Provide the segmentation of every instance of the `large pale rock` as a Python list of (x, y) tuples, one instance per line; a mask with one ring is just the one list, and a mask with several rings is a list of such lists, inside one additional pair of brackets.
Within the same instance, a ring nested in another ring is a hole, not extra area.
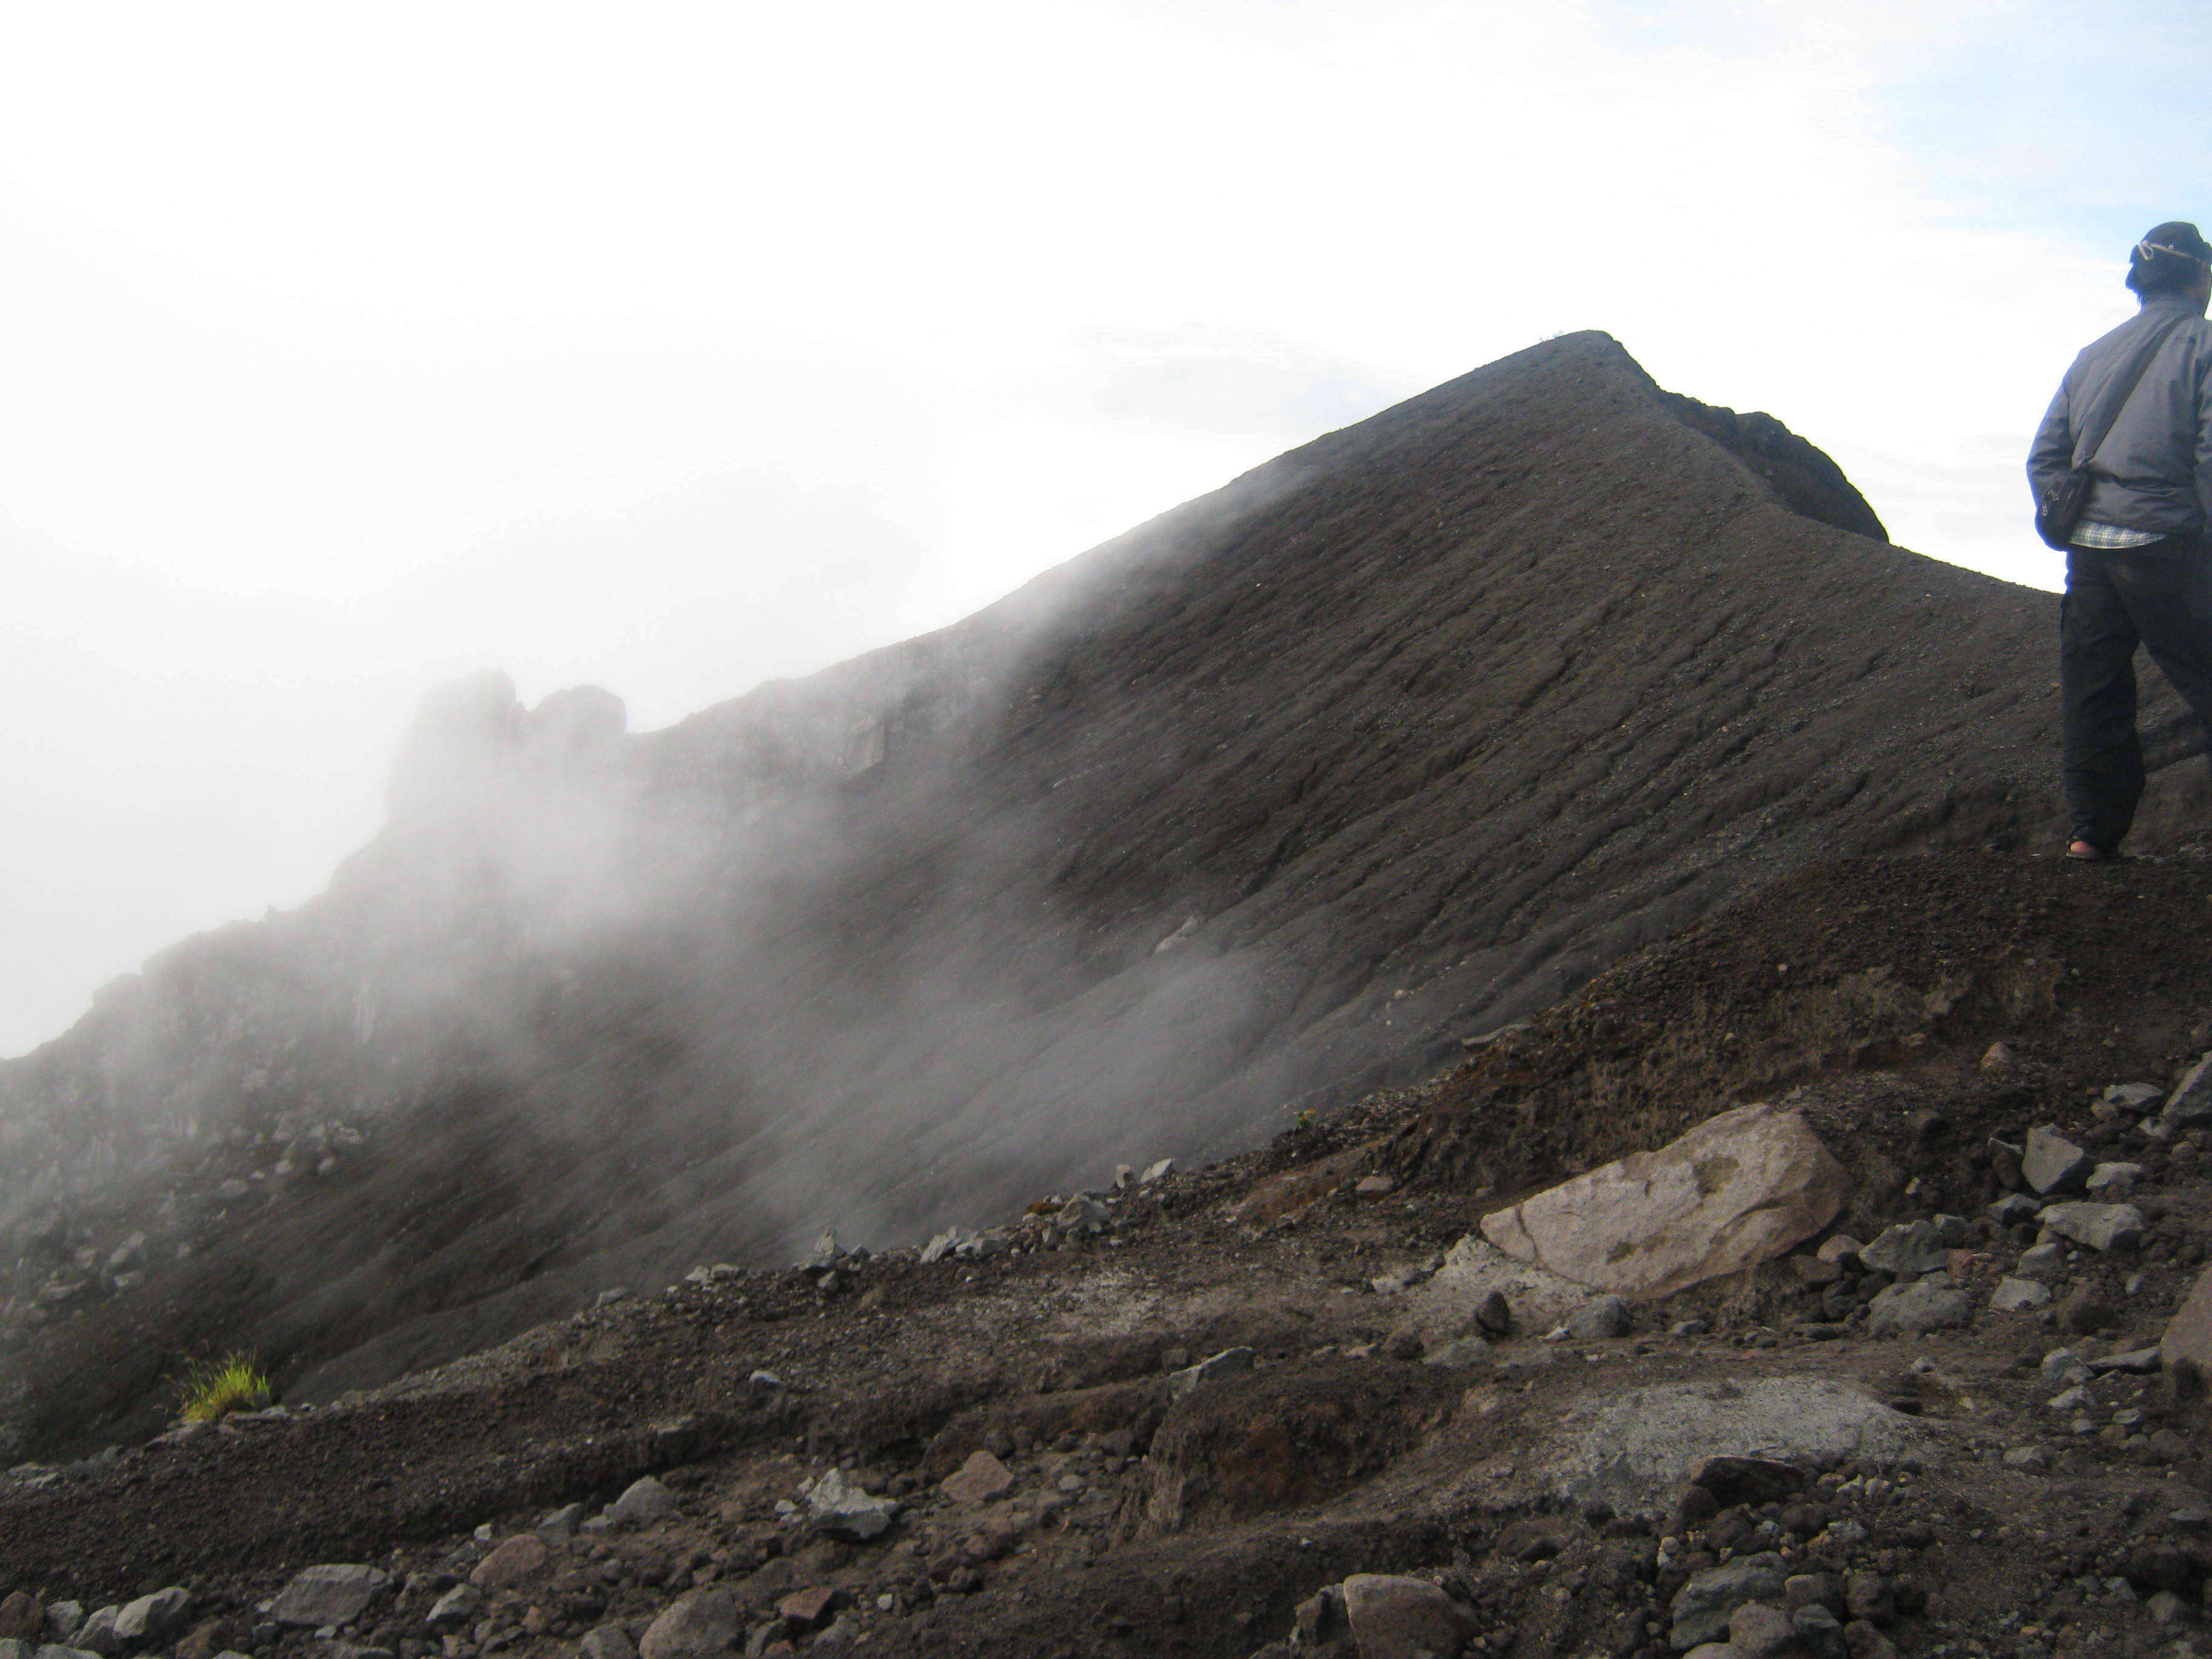
[(1545, 1488), (1579, 1507), (1601, 1501), (1619, 1513), (1650, 1516), (1665, 1514), (1693, 1475), (1717, 1480), (1716, 1459), (1754, 1459), (1812, 1465), (1851, 1456), (1887, 1462), (1919, 1449), (1930, 1427), (1840, 1382), (1820, 1377), (1794, 1376), (1655, 1384), (1581, 1401), (1522, 1459)]
[(385, 1571), (365, 1565), (329, 1564), (309, 1566), (300, 1571), (274, 1601), (270, 1615), (277, 1624), (307, 1628), (349, 1624), (361, 1613), (388, 1579)]
[(1504, 1254), (1588, 1285), (1629, 1296), (1657, 1297), (1778, 1256), (1832, 1221), (1848, 1197), (1849, 1177), (1797, 1112), (1762, 1103), (1722, 1113), (1666, 1146), (1603, 1166), (1483, 1218), (1484, 1235)]
[(1342, 1593), (1346, 1615), (1361, 1659), (1418, 1659), (1419, 1655), (1455, 1653), (1477, 1630), (1473, 1615), (1437, 1586), (1422, 1579), (1389, 1575), (1353, 1574), (1343, 1582)]

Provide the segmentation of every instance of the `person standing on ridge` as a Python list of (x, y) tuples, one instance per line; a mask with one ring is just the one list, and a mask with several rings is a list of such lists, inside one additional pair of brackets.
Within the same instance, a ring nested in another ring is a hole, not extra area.
[(2067, 857), (2091, 863), (2114, 859), (2132, 823), (2146, 781), (2136, 720), (2136, 649), (2140, 643), (2204, 726), (2212, 757), (2212, 247), (2192, 223), (2169, 221), (2151, 230), (2132, 250), (2126, 283), (2141, 299), (2139, 314), (2083, 349), (2066, 374), (2032, 445), (2027, 468), (2044, 539), (2068, 555), (2060, 645), (2063, 728), (2063, 777), (2071, 834)]

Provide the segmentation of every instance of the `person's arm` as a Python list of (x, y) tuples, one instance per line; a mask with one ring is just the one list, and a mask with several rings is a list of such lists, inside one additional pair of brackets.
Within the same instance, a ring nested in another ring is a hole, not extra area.
[(2204, 528), (2203, 533), (2212, 536), (2212, 354), (2200, 350), (2195, 366), (2197, 379), (2195, 404), (2197, 418), (2193, 474), (2197, 500)]
[[(2063, 379), (2034, 437), (2027, 460), (2027, 472), (2033, 495), (2039, 500), (2046, 484), (2072, 469), (2074, 446), (2067, 381)], [(2202, 469), (2203, 453), (2200, 438), (2198, 477), (2201, 482), (2205, 476)]]

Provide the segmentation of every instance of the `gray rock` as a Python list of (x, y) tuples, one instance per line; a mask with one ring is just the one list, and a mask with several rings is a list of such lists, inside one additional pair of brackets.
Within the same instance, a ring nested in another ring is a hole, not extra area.
[(1875, 1626), (1866, 1621), (1854, 1621), (1844, 1626), (1843, 1634), (1846, 1650), (1850, 1659), (1898, 1659), (1897, 1650)]
[(1426, 1353), (1423, 1364), (1449, 1369), (1462, 1369), (1494, 1364), (1496, 1356), (1489, 1343), (1481, 1338), (1470, 1336), (1449, 1342)]
[(833, 1228), (822, 1233), (799, 1265), (809, 1269), (826, 1268), (833, 1266), (846, 1255)]
[(1815, 1252), (1817, 1260), (1847, 1267), (1856, 1261), (1863, 1246), (1857, 1240), (1847, 1235), (1836, 1234), (1823, 1241)]
[(1908, 1284), (1893, 1285), (1875, 1296), (1869, 1304), (1869, 1334), (1877, 1338), (1960, 1328), (1970, 1323), (1973, 1306), (1971, 1292), (1953, 1286), (1948, 1274), (1934, 1274)]
[(869, 1494), (858, 1483), (848, 1479), (841, 1469), (834, 1468), (823, 1474), (805, 1492), (811, 1511), (823, 1532), (860, 1541), (874, 1540), (890, 1528), (900, 1506), (894, 1500)]
[(1502, 1290), (1492, 1287), (1477, 1305), (1473, 1320), (1482, 1332), (1494, 1337), (1510, 1334), (1515, 1322), (1510, 1304)]
[(712, 1586), (685, 1592), (653, 1620), (638, 1645), (640, 1659), (723, 1659), (741, 1631), (740, 1612), (729, 1591)]
[(535, 1529), (537, 1536), (550, 1548), (557, 1547), (574, 1538), (586, 1516), (586, 1506), (580, 1503), (574, 1503), (550, 1512), (542, 1518)]
[(85, 1620), (85, 1610), (81, 1602), (72, 1600), (49, 1602), (46, 1609), (48, 1632), (57, 1643), (67, 1644), (75, 1636)]
[(1103, 1205), (1085, 1195), (1079, 1194), (1066, 1202), (1054, 1218), (1064, 1234), (1095, 1234), (1103, 1231), (1111, 1220), (1111, 1212)]
[(1009, 1252), (1012, 1248), (1012, 1239), (1002, 1231), (992, 1230), (963, 1238), (953, 1249), (954, 1257), (964, 1261), (982, 1261)]
[(2109, 1086), (2103, 1091), (2102, 1101), (2121, 1110), (2140, 1115), (2148, 1111), (2164, 1091), (2158, 1085), (2139, 1082)]
[(2066, 1270), (2066, 1251), (2063, 1244), (2054, 1242), (2039, 1243), (2025, 1252), (2014, 1269), (2014, 1276), (2049, 1284), (2064, 1276)]
[(2027, 1445), (2009, 1448), (2002, 1455), (2002, 1462), (2008, 1467), (2039, 1471), (2047, 1468), (2050, 1461), (2047, 1454), (2039, 1446)]
[(2142, 1164), (2130, 1162), (2111, 1162), (2096, 1164), (2086, 1182), (2086, 1191), (2092, 1195), (2114, 1199), (2122, 1198), (2133, 1190), (2144, 1172)]
[(17, 1638), (0, 1638), (0, 1659), (34, 1659), (37, 1650), (28, 1642)]
[(1857, 1389), (1825, 1377), (1746, 1377), (1726, 1382), (1665, 1382), (1596, 1396), (1576, 1406), (1524, 1460), (1555, 1493), (1580, 1507), (1601, 1501), (1621, 1514), (1653, 1515), (1713, 1457), (1753, 1455), (1804, 1466), (1850, 1456), (1887, 1462), (1916, 1450), (1930, 1432), (1925, 1425), (1876, 1401)]
[(643, 1526), (676, 1516), (679, 1511), (675, 1496), (667, 1487), (652, 1476), (644, 1476), (629, 1486), (604, 1512), (611, 1522), (618, 1525)]
[(435, 1628), (458, 1628), (470, 1622), (482, 1604), (482, 1592), (471, 1584), (463, 1583), (455, 1586), (440, 1596), (426, 1613), (426, 1622)]
[(2134, 1249), (2138, 1245), (2148, 1224), (2142, 1213), (2132, 1205), (2075, 1202), (2048, 1206), (2039, 1217), (2046, 1230), (2075, 1243), (2101, 1251)]
[(1748, 1601), (1735, 1609), (1728, 1624), (1728, 1645), (1743, 1659), (1776, 1659), (1796, 1645), (1796, 1635), (1790, 1615), (1780, 1608), (1760, 1601)]
[(1255, 1357), (1255, 1351), (1249, 1347), (1236, 1347), (1222, 1352), (1182, 1370), (1170, 1373), (1166, 1379), (1171, 1396), (1181, 1397), (1203, 1383), (1251, 1369)]
[(1989, 1206), (1989, 1212), (2000, 1226), (2008, 1228), (2033, 1220), (2042, 1206), (2039, 1200), (2026, 1194), (2014, 1193), (2008, 1194)]
[(1843, 1591), (1832, 1574), (1822, 1572), (1793, 1575), (1785, 1583), (1785, 1610), (1793, 1613), (1800, 1607), (1815, 1602), (1827, 1606), (1832, 1613), (1843, 1605)]
[(921, 1253), (920, 1261), (922, 1265), (933, 1265), (949, 1256), (963, 1243), (975, 1236), (971, 1232), (956, 1225), (933, 1237)]
[(1938, 1213), (1930, 1219), (1942, 1242), (1948, 1247), (1956, 1248), (1964, 1245), (1970, 1232), (1970, 1224), (1965, 1217), (1947, 1213)]
[(637, 1650), (627, 1632), (620, 1625), (605, 1625), (596, 1628), (584, 1637), (579, 1645), (580, 1659), (637, 1659)]
[(1765, 1551), (1692, 1574), (1671, 1602), (1670, 1644), (1679, 1651), (1725, 1638), (1735, 1611), (1748, 1601), (1778, 1602), (1784, 1598), (1787, 1571), (1780, 1554)]
[(1176, 1162), (1172, 1158), (1163, 1158), (1148, 1166), (1144, 1171), (1140, 1179), (1140, 1184), (1148, 1186), (1166, 1178), (1173, 1173)]
[(1626, 1335), (1632, 1327), (1632, 1315), (1627, 1301), (1619, 1295), (1605, 1295), (1594, 1299), (1565, 1322), (1567, 1337), (1577, 1340), (1605, 1340)]
[[(57, 1644), (40, 1644), (33, 1650), (33, 1659), (100, 1659), (88, 1650)], [(246, 1659), (246, 1656), (220, 1655), (217, 1659)]]
[(118, 1638), (126, 1645), (162, 1646), (182, 1631), (192, 1601), (189, 1591), (179, 1586), (171, 1586), (125, 1604), (116, 1613), (113, 1629)]
[(2146, 1609), (2155, 1622), (2165, 1625), (2194, 1622), (2194, 1608), (2182, 1596), (2169, 1589), (2163, 1589), (2154, 1593), (2147, 1600)]
[(960, 1468), (940, 1482), (939, 1490), (948, 1498), (958, 1503), (981, 1503), (1003, 1495), (1016, 1485), (1016, 1477), (995, 1455), (981, 1448), (972, 1453)]
[(2147, 1375), (2160, 1370), (2162, 1361), (2161, 1349), (2154, 1346), (2094, 1358), (2086, 1362), (2087, 1370), (2094, 1375), (2120, 1372)]
[(121, 1609), (118, 1606), (110, 1605), (96, 1610), (87, 1618), (74, 1638), (76, 1647), (106, 1657), (119, 1651), (123, 1644), (115, 1630), (115, 1620)]
[(2200, 1273), (2191, 1291), (2169, 1322), (2160, 1342), (2161, 1364), (2177, 1389), (2185, 1394), (2202, 1390), (2212, 1374), (2212, 1267)]
[(1935, 1222), (1922, 1220), (1890, 1226), (1858, 1252), (1865, 1267), (1904, 1279), (1948, 1267), (1950, 1249)]
[(1868, 1620), (1878, 1624), (1889, 1623), (1893, 1607), (1893, 1588), (1877, 1573), (1862, 1571), (1849, 1573), (1845, 1583), (1846, 1609), (1851, 1620)]
[(1989, 1305), (1992, 1311), (2005, 1312), (2032, 1310), (2048, 1305), (2052, 1298), (2049, 1288), (2035, 1279), (2008, 1277), (2000, 1283), (1991, 1296)]
[(1361, 1659), (1413, 1659), (1417, 1654), (1457, 1652), (1477, 1629), (1474, 1615), (1436, 1584), (1417, 1578), (1392, 1575), (1352, 1574), (1344, 1581), (1341, 1592), (1347, 1624)]
[(2022, 1176), (2033, 1189), (2045, 1195), (2076, 1189), (2086, 1181), (2093, 1163), (2081, 1147), (2060, 1136), (2052, 1126), (2041, 1126), (2030, 1129), (2021, 1158)]
[(1818, 1659), (1849, 1659), (1849, 1650), (1843, 1626), (1826, 1607), (1814, 1604), (1800, 1607), (1790, 1618), (1797, 1645)]
[(2177, 1125), (2196, 1124), (2212, 1119), (2212, 1053), (2208, 1053), (2190, 1069), (2170, 1095), (2160, 1115), (2167, 1123)]
[(307, 1566), (299, 1571), (270, 1605), (270, 1617), (279, 1625), (308, 1628), (347, 1625), (356, 1620), (389, 1579), (386, 1572), (367, 1565), (328, 1564)]

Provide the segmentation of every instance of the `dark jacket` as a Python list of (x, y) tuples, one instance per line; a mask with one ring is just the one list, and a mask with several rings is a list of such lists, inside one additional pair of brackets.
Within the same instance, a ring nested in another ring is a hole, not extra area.
[(2212, 522), (2212, 323), (2197, 314), (2191, 301), (2160, 295), (2145, 302), (2137, 315), (2085, 348), (2069, 368), (2034, 440), (2027, 465), (2031, 486), (2037, 490), (2075, 464), (2075, 417), (2094, 408), (2142, 335), (2179, 313), (2185, 319), (2163, 343), (2099, 452), (2083, 520), (2160, 534), (2203, 535)]

